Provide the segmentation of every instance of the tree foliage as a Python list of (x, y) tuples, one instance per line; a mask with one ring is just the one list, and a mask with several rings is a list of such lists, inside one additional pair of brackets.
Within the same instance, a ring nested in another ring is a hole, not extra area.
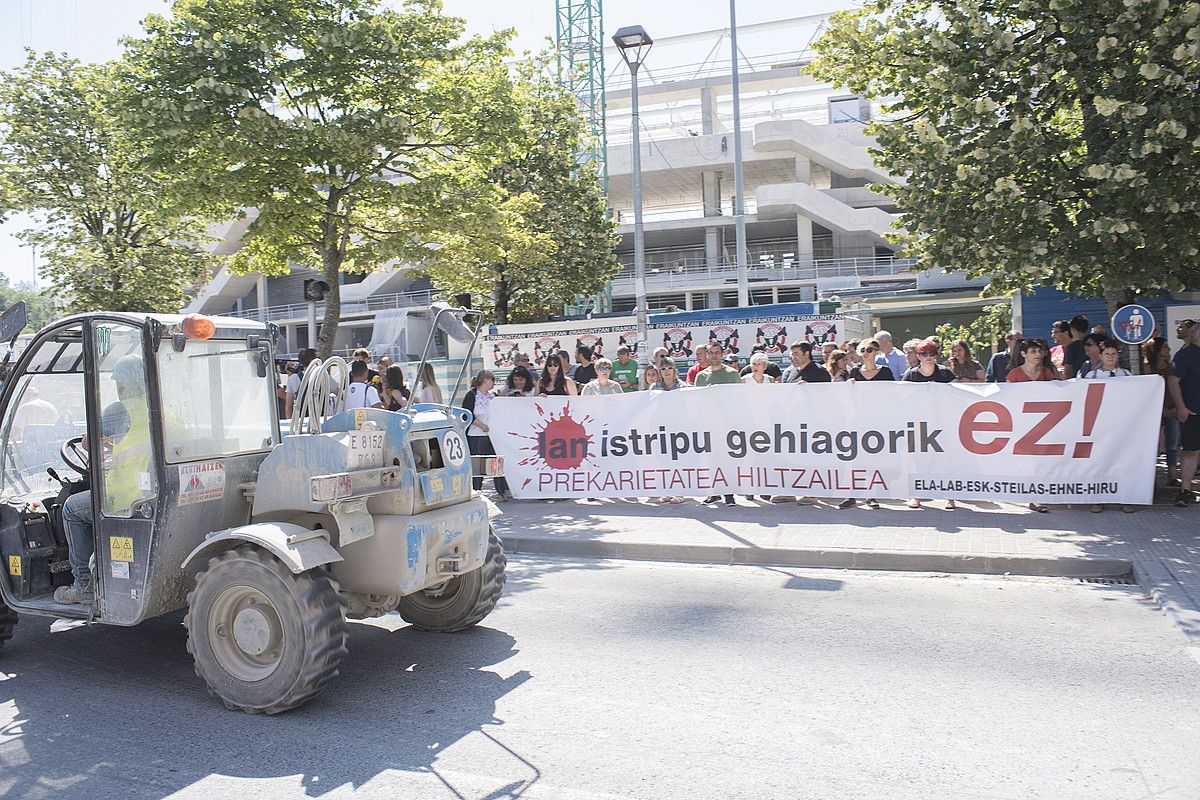
[(1200, 73), (1200, 3), (1165, 0), (1000, 0), (983, 4), (911, 0), (869, 0), (862, 9), (838, 14), (817, 46), (814, 74), (885, 102), (890, 116), (874, 125), (879, 163), (906, 182), (879, 188), (896, 198), (908, 236), (905, 245), (929, 266), (993, 275), (991, 290), (1000, 293), (1037, 284), (1054, 285), (1072, 293), (1178, 290), (1198, 284), (1200, 247), (1200, 104), (1195, 100)]
[(25, 301), (27, 308), (28, 323), (25, 332), (34, 332), (58, 318), (60, 314), (51, 298), (26, 283), (12, 284), (7, 276), (0, 275), (0, 311), (5, 310), (20, 301)]
[(967, 342), (971, 353), (978, 357), (991, 352), (996, 345), (1002, 343), (1012, 324), (1012, 305), (1008, 302), (994, 304), (988, 307), (973, 321), (965, 325), (957, 325), (948, 323), (937, 326), (935, 332), (942, 344), (943, 356), (949, 358), (952, 354), (952, 346), (955, 341), (962, 340)]
[(550, 54), (543, 54), (517, 65), (508, 102), (518, 113), (487, 176), (496, 199), (494, 210), (483, 229), (458, 232), (446, 242), (448, 258), (432, 263), (427, 270), (435, 286), (449, 295), (469, 293), (478, 298), (499, 324), (539, 319), (578, 296), (596, 293), (617, 273), (615, 224), (608, 219), (605, 195), (593, 163), (582, 163), (579, 155), (587, 149), (587, 128), (574, 97), (556, 82), (549, 70)]
[(128, 43), (127, 60), (136, 93), (128, 112), (151, 143), (155, 165), (173, 165), (188, 177), (192, 206), (214, 213), (258, 209), (232, 265), (238, 270), (285, 275), (293, 264), (319, 269), (330, 288), (317, 347), (325, 356), (332, 350), (340, 315), (339, 273), (378, 270), (396, 262), (419, 263), (444, 257), (437, 248), (451, 233), (478, 228), (495, 210), (486, 178), (485, 157), (509, 122), (506, 34), (463, 39), (464, 21), (442, 15), (437, 0), (412, 0), (402, 12), (370, 0), (176, 0), (171, 18), (148, 16), (145, 37)]
[(167, 170), (149, 170), (139, 163), (144, 154), (140, 142), (120, 122), (113, 110), (121, 88), (112, 64), (86, 65), (59, 54), (30, 54), (25, 64), (13, 71), (0, 74), (0, 216), (19, 210), (32, 214), (37, 223), (17, 235), (27, 243), (36, 246), (44, 264), (42, 272), (51, 282), (49, 290), (71, 311), (113, 310), (177, 312), (184, 302), (184, 290), (207, 277), (210, 257), (197, 243), (204, 239), (204, 225), (173, 212), (174, 179)]

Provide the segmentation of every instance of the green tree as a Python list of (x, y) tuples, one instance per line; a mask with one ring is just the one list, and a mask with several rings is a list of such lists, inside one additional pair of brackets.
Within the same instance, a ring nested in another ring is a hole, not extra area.
[(12, 284), (7, 276), (0, 275), (0, 312), (21, 301), (25, 301), (27, 306), (28, 323), (25, 332), (34, 332), (58, 318), (60, 315), (52, 299), (44, 293), (37, 290), (27, 283)]
[(122, 125), (113, 111), (121, 89), (112, 64), (87, 65), (59, 54), (30, 54), (22, 67), (0, 74), (0, 219), (17, 210), (31, 214), (36, 223), (17, 235), (39, 250), (50, 291), (71, 311), (111, 310), (177, 312), (184, 302), (185, 289), (207, 278), (211, 257), (197, 243), (204, 239), (204, 225), (174, 212), (175, 179), (167, 170), (148, 170), (138, 163), (144, 154), (140, 143)]
[(368, 272), (400, 263), (420, 263), (444, 257), (438, 247), (449, 235), (479, 227), (492, 213), (483, 157), (508, 125), (507, 34), (463, 40), (464, 21), (443, 15), (436, 0), (412, 0), (402, 13), (371, 0), (176, 0), (171, 18), (152, 15), (145, 20), (147, 37), (127, 42), (127, 60), (136, 92), (128, 109), (130, 120), (151, 143), (156, 166), (172, 165), (188, 178), (193, 205), (211, 213), (258, 209), (231, 266), (237, 271), (285, 275), (293, 264), (318, 269), (330, 289), (317, 348), (325, 356), (332, 351), (340, 317), (339, 272)]
[(1112, 307), (1138, 292), (1177, 290), (1198, 284), (1200, 247), (1200, 106), (1195, 97), (1200, 74), (1200, 3), (1165, 0), (1000, 0), (983, 4), (913, 0), (869, 0), (862, 9), (837, 14), (817, 46), (814, 74), (886, 103), (889, 115), (874, 125), (879, 163), (906, 182), (881, 188), (896, 199), (907, 232), (906, 247), (928, 265), (992, 275), (991, 291), (1001, 293), (1037, 284), (1054, 285), (1074, 294), (1105, 294)]
[(426, 270), (435, 286), (448, 295), (467, 293), (476, 296), (498, 324), (541, 319), (577, 296), (597, 293), (617, 272), (615, 224), (608, 217), (606, 200), (593, 163), (580, 162), (580, 154), (587, 149), (587, 128), (575, 98), (555, 80), (549, 70), (549, 53), (522, 62), (515, 70), (510, 103), (519, 113), (487, 175), (495, 195), (494, 212), (483, 229), (462, 232), (447, 241), (448, 258), (432, 263)]
[(1008, 301), (989, 306), (973, 321), (965, 325), (957, 325), (948, 323), (937, 326), (935, 332), (942, 344), (943, 356), (949, 359), (953, 343), (958, 340), (966, 340), (971, 353), (978, 358), (985, 358), (997, 344), (1002, 342), (1012, 324), (1012, 306)]

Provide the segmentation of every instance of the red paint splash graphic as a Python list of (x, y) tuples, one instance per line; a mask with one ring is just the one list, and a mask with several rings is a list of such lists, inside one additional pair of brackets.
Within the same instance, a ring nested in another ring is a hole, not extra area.
[[(569, 403), (564, 406), (559, 416), (545, 410), (538, 402), (534, 406), (541, 420), (533, 426), (533, 435), (512, 431), (508, 434), (531, 442), (519, 449), (531, 453), (518, 462), (522, 467), (541, 462), (551, 469), (562, 470), (576, 469), (587, 461), (595, 461), (591, 450), (592, 436), (583, 425), (595, 421), (590, 415), (577, 420), (571, 414), (571, 407)], [(527, 478), (521, 486), (527, 486), (533, 478)]]

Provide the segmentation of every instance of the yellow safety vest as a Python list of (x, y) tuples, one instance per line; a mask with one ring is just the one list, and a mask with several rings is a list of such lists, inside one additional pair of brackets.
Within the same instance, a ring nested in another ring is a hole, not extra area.
[(128, 510), (135, 501), (152, 493), (142, 487), (143, 480), (152, 481), (150, 473), (150, 461), (152, 449), (146, 400), (144, 396), (133, 396), (121, 401), (129, 415), (130, 426), (128, 431), (113, 447), (110, 466), (105, 473), (104, 487), (105, 491), (105, 509), (110, 512), (120, 512)]

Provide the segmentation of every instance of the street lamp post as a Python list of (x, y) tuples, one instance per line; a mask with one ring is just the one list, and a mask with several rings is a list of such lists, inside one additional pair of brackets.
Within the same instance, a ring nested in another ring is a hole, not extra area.
[(613, 40), (631, 73), (632, 153), (632, 192), (634, 208), (634, 265), (635, 293), (638, 345), (639, 387), (645, 388), (645, 376), (648, 363), (648, 315), (645, 278), (645, 254), (641, 183), (638, 90), (638, 71), (654, 42), (641, 25), (623, 27), (614, 34)]
[(735, 193), (734, 204), (737, 270), (738, 306), (745, 307), (750, 304), (748, 282), (748, 263), (744, 201), (744, 189), (739, 74), (736, 13), (736, 0), (730, 0), (730, 36), (732, 56), (732, 85)]

